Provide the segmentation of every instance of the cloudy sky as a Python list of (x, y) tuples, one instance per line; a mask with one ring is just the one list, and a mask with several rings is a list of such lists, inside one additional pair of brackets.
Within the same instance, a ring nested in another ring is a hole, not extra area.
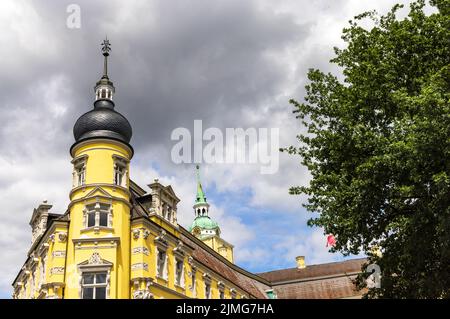
[[(35, 1), (3, 0), (0, 5), (0, 200), (2, 204), (0, 228), (0, 297), (10, 297), (11, 282), (25, 260), (31, 237), (29, 222), (33, 208), (45, 199), (54, 204), (53, 213), (63, 213), (67, 207), (72, 173), (69, 150), (73, 142), (72, 129), (77, 117), (92, 108), (94, 83), (101, 77), (102, 67), (100, 44), (106, 33), (112, 44), (109, 73), (116, 86), (116, 109), (128, 118), (133, 128), (132, 146), (136, 149), (131, 168), (131, 177), (143, 187), (158, 177), (162, 183), (172, 185), (181, 200), (178, 212), (179, 223), (187, 227), (194, 220), (192, 206), (195, 195), (195, 177), (194, 164), (175, 164), (170, 155), (175, 142), (170, 139), (173, 129), (183, 127), (193, 132), (194, 120), (202, 120), (204, 129), (214, 126), (225, 132), (225, 128), (278, 128), (280, 147), (296, 143), (295, 135), (303, 129), (292, 114), (289, 98), (303, 99), (307, 68), (318, 68), (338, 74), (339, 70), (328, 63), (333, 54), (333, 45), (342, 47), (341, 30), (355, 14), (374, 9), (384, 13), (399, 0), (330, 0), (238, 1), (231, 0), (153, 1)], [(328, 253), (322, 229), (306, 227), (306, 220), (313, 216), (300, 206), (306, 198), (287, 195), (289, 186), (308, 184), (309, 173), (299, 165), (299, 160), (283, 153), (271, 155), (279, 157), (279, 168), (276, 174), (261, 175), (259, 164), (231, 164), (215, 163), (202, 165), (202, 179), (208, 199), (212, 206), (210, 215), (219, 222), (224, 238), (235, 245), (236, 264), (255, 272), (295, 266), (295, 255), (305, 255), (307, 264), (330, 262), (343, 259), (341, 255)], [(67, 6), (74, 2), (81, 8), (81, 28), (67, 28)], [(264, 136), (258, 136), (260, 144), (266, 143)]]

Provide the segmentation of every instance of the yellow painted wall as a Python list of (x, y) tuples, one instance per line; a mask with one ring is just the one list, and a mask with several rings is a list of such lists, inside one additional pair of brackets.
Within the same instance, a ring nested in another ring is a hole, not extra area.
[[(195, 292), (191, 290), (192, 281), (190, 276), (192, 269), (188, 259), (188, 254), (184, 258), (184, 287), (175, 286), (175, 260), (174, 249), (177, 245), (172, 240), (168, 240), (168, 246), (166, 252), (168, 257), (167, 270), (168, 278), (167, 280), (157, 277), (157, 260), (156, 262), (157, 246), (154, 239), (160, 234), (152, 230), (148, 229), (144, 223), (134, 223), (132, 227), (132, 233), (137, 231), (136, 238), (131, 235), (131, 265), (135, 264), (144, 263), (148, 266), (148, 270), (140, 269), (131, 272), (131, 282), (135, 279), (146, 277), (151, 278), (153, 283), (150, 287), (150, 291), (153, 295), (155, 299), (177, 299), (183, 297), (205, 299), (205, 282), (203, 277), (204, 273), (208, 273), (211, 278), (211, 299), (219, 299), (219, 292), (218, 281), (224, 282), (224, 295), (225, 299), (231, 299), (231, 295), (230, 288), (236, 289), (236, 299), (246, 294), (231, 283), (227, 282), (217, 274), (203, 267), (196, 267), (196, 279)], [(173, 233), (179, 238), (180, 233), (172, 228)], [(144, 232), (150, 232), (145, 240), (143, 236)], [(131, 296), (136, 287), (131, 286)], [(166, 226), (162, 219), (159, 225)], [(138, 288), (140, 289), (144, 288), (142, 284)], [(163, 227), (168, 231), (170, 228)], [(169, 290), (163, 288), (168, 288)]]
[[(73, 149), (74, 159), (87, 155), (85, 185), (74, 188), (70, 195), (71, 202), (70, 207), (70, 224), (68, 245), (67, 262), (70, 267), (68, 275), (66, 279), (65, 298), (80, 298), (79, 278), (81, 274), (77, 266), (89, 260), (94, 252), (98, 252), (101, 258), (113, 264), (110, 271), (109, 294), (108, 298), (130, 298), (130, 218), (129, 195), (128, 189), (114, 185), (114, 155), (122, 157), (129, 161), (132, 155), (130, 150), (122, 144), (106, 140), (102, 141), (94, 140)], [(85, 230), (83, 211), (85, 206), (98, 202), (112, 205), (112, 229), (105, 228)], [(77, 240), (83, 238), (91, 238), (91, 241), (74, 244), (73, 240)], [(118, 241), (99, 241), (106, 237), (118, 238)], [(127, 170), (126, 185), (129, 186), (129, 164)], [(98, 238), (98, 243), (94, 240)]]
[(219, 237), (217, 236), (212, 236), (201, 240), (214, 250), (231, 262), (234, 262), (233, 253), (233, 247)]

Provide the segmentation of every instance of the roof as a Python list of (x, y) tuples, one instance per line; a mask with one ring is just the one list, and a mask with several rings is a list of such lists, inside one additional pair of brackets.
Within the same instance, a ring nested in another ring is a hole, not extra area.
[(364, 291), (358, 291), (352, 280), (361, 272), (362, 265), (366, 262), (366, 258), (361, 258), (346, 261), (314, 265), (308, 266), (302, 269), (294, 268), (285, 269), (261, 273), (258, 275), (270, 281), (278, 299), (326, 299), (349, 298), (360, 298)]
[(192, 253), (193, 258), (224, 278), (225, 279), (231, 282), (242, 290), (247, 292), (251, 296), (260, 299), (267, 299), (267, 296), (265, 292), (266, 289), (270, 289), (269, 283), (264, 283), (264, 279), (250, 273), (230, 262), (211, 249), (192, 235), (185, 230), (182, 234), (182, 241), (195, 248)]
[(191, 232), (195, 227), (199, 227), (201, 229), (206, 229), (211, 230), (216, 229), (219, 227), (217, 222), (213, 220), (208, 216), (199, 216), (195, 218), (192, 224), (189, 229)]
[(258, 275), (273, 283), (273, 284), (296, 280), (309, 279), (321, 277), (332, 276), (361, 272), (362, 265), (368, 260), (365, 258), (361, 258), (357, 259), (353, 259), (339, 262), (327, 263), (307, 266), (303, 269), (293, 268), (284, 269), (260, 273)]
[[(187, 245), (193, 247), (192, 257), (198, 262), (221, 276), (226, 280), (231, 282), (254, 298), (263, 299), (268, 298), (263, 290), (269, 289), (268, 282), (266, 284), (264, 279), (250, 273), (230, 262), (222, 256), (194, 236), (179, 224), (179, 228), (181, 232), (181, 240)], [(136, 199), (136, 194), (132, 193), (131, 200), (132, 206), (131, 213), (132, 219), (143, 217), (153, 224), (153, 222), (148, 216), (143, 206)]]
[(124, 143), (132, 149), (133, 148), (129, 145), (132, 135), (132, 127), (126, 118), (118, 112), (114, 110), (114, 102), (107, 99), (100, 99), (94, 102), (94, 109), (91, 110), (85, 113), (78, 118), (73, 128), (73, 132), (75, 140), (75, 144), (71, 146), (71, 151), (76, 144), (82, 141), (91, 139), (100, 138), (112, 139)]

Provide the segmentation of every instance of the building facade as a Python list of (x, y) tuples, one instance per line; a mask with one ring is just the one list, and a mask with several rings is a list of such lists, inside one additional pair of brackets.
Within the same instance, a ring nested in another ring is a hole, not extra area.
[[(234, 264), (233, 246), (222, 238), (219, 225), (209, 215), (209, 207), (200, 179), (199, 167), (197, 167), (197, 194), (193, 209), (193, 223), (188, 230), (177, 223), (177, 205), (180, 200), (170, 185), (162, 185), (156, 178), (149, 186), (149, 193), (130, 179), (130, 163), (134, 152), (130, 142), (133, 130), (127, 119), (116, 110), (114, 100), (115, 88), (108, 75), (109, 40), (105, 40), (102, 46), (104, 69), (102, 77), (95, 85), (95, 100), (93, 109), (79, 117), (73, 128), (75, 142), (70, 149), (73, 168), (70, 202), (64, 215), (51, 213), (52, 205), (44, 201), (33, 211), (30, 223), (32, 231), (32, 240), (26, 261), (13, 282), (13, 298), (26, 299), (137, 299), (192, 298), (218, 299), (327, 297), (334, 298), (356, 297), (361, 294), (355, 291), (351, 279), (360, 271), (363, 260), (352, 263), (348, 268), (319, 265), (328, 271), (316, 272), (302, 263), (291, 269), (261, 274), (253, 274)], [(332, 293), (306, 294), (313, 289), (331, 290), (330, 280), (338, 280), (344, 293)], [(305, 285), (307, 281), (316, 282), (316, 287)], [(293, 295), (285, 291), (297, 291)]]

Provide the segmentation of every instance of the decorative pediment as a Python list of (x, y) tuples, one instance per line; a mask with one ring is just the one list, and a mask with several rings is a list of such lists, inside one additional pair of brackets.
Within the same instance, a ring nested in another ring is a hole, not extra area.
[(110, 267), (114, 266), (112, 265), (114, 264), (109, 261), (102, 258), (98, 252), (94, 252), (90, 257), (89, 259), (79, 264), (80, 267), (103, 266)]
[(178, 201), (180, 201), (180, 200), (176, 195), (171, 185), (169, 185), (165, 187), (166, 192), (172, 197)]
[(98, 186), (97, 186), (86, 195), (85, 198), (93, 197), (98, 196), (110, 198), (112, 198), (112, 196), (102, 188)]

